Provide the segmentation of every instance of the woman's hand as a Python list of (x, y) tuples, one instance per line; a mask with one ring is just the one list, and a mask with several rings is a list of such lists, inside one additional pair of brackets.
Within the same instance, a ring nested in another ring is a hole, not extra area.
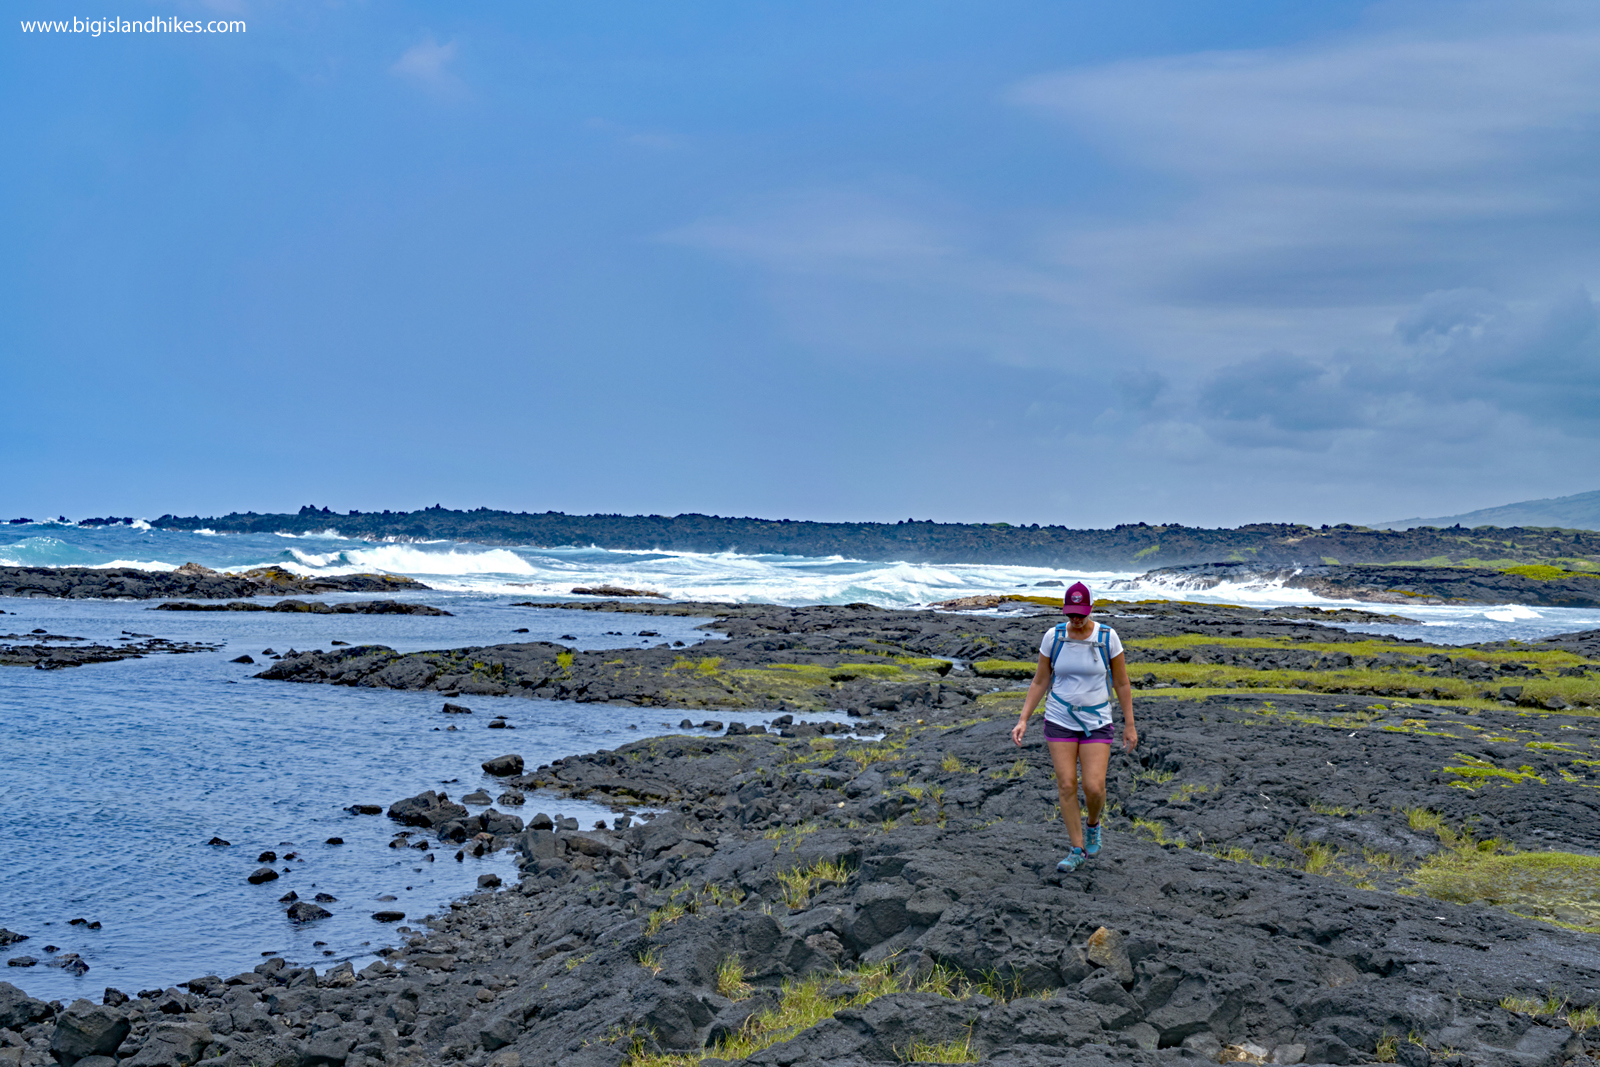
[(1016, 746), (1021, 747), (1028, 723), (1027, 718), (1021, 718), (1011, 731), (1011, 738)]
[(1136, 726), (1130, 722), (1125, 724), (1123, 731), (1123, 741), (1125, 750), (1131, 752), (1136, 748), (1139, 738), (1138, 732)]

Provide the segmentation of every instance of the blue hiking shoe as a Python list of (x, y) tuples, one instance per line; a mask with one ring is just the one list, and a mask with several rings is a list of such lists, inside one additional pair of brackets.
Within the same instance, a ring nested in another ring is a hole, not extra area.
[(1089, 858), (1097, 855), (1101, 848), (1102, 835), (1101, 826), (1096, 825), (1085, 826), (1085, 839), (1084, 852)]
[(1063, 873), (1071, 873), (1084, 863), (1087, 857), (1083, 849), (1074, 846), (1067, 856), (1058, 862), (1057, 871)]

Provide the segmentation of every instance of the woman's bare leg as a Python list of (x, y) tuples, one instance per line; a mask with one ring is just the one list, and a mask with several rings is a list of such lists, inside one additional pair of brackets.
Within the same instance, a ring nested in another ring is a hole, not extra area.
[(1106, 797), (1106, 780), (1111, 746), (1106, 744), (1089, 743), (1077, 745), (1079, 761), (1082, 767), (1082, 779), (1087, 821), (1091, 825), (1099, 825)]
[[(1082, 848), (1084, 843), (1082, 821), (1078, 797), (1077, 765), (1080, 748), (1098, 746), (1081, 746), (1075, 742), (1064, 742), (1050, 741), (1046, 745), (1051, 757), (1058, 786), (1058, 792), (1062, 818), (1074, 847)], [(1101, 800), (1103, 804), (1104, 790), (1103, 785), (1104, 767), (1102, 765), (1102, 779)]]

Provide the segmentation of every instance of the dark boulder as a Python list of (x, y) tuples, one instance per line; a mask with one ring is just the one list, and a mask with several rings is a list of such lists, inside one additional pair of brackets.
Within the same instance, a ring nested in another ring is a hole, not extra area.
[(464, 806), (450, 802), (447, 795), (432, 791), (426, 791), (413, 797), (397, 801), (389, 807), (388, 817), (404, 825), (430, 828), (442, 825), (454, 819), (465, 819), (469, 813)]
[(264, 866), (258, 869), (247, 876), (247, 880), (250, 884), (258, 885), (278, 879), (279, 875), (277, 871), (269, 867)]
[(46, 1003), (30, 997), (19, 988), (7, 982), (0, 982), (0, 1029), (19, 1030), (31, 1024), (49, 1018), (53, 1009)]
[(60, 1063), (68, 1067), (89, 1056), (107, 1056), (113, 1054), (131, 1031), (131, 1026), (124, 1013), (110, 1007), (94, 1004), (85, 998), (74, 1001), (58, 1018), (56, 1028), (50, 1043), (50, 1051)]
[(517, 754), (507, 754), (485, 761), (482, 765), (483, 770), (488, 774), (498, 777), (504, 777), (521, 774), (524, 766), (523, 758)]

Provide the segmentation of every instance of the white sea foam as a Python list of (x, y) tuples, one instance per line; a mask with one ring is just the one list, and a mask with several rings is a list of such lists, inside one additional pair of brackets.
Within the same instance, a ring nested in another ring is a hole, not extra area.
[(384, 545), (372, 547), (350, 548), (338, 553), (316, 554), (290, 549), (303, 565), (319, 569), (331, 567), (342, 570), (384, 571), (421, 577), (485, 575), (534, 575), (538, 572), (527, 560), (509, 549), (492, 549), (485, 551), (468, 551), (453, 549), (444, 552), (430, 551), (411, 545)]
[(1484, 617), (1500, 622), (1510, 622), (1542, 618), (1541, 613), (1523, 605), (1508, 605), (1483, 612)]
[(309, 531), (302, 534), (280, 531), (275, 532), (273, 536), (295, 539), (347, 539), (338, 531), (330, 527), (320, 531)]
[(148, 531), (153, 529), (150, 523), (146, 520), (140, 518), (134, 520), (130, 527), (135, 530)]
[(130, 568), (152, 571), (165, 572), (176, 570), (179, 565), (167, 563), (162, 561), (146, 561), (118, 559), (107, 562), (88, 565), (95, 569)]

